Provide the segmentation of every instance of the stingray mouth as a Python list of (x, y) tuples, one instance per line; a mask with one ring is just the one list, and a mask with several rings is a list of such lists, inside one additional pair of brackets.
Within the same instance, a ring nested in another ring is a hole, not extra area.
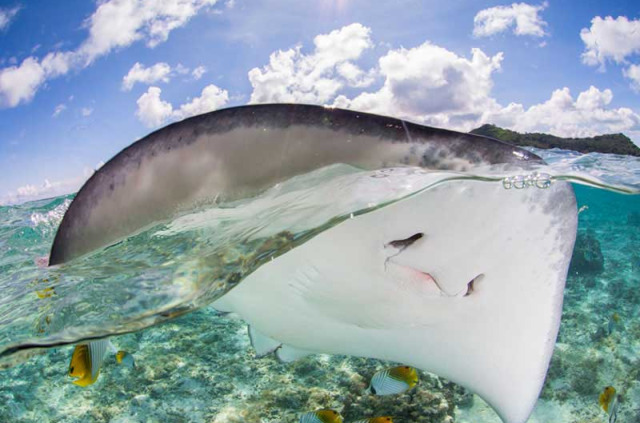
[[(478, 274), (469, 280), (464, 284), (456, 283), (442, 283), (435, 274), (418, 267), (400, 263), (396, 260), (408, 249), (413, 248), (417, 248), (426, 237), (423, 232), (417, 232), (406, 238), (392, 240), (384, 244), (385, 251), (389, 251), (392, 254), (387, 255), (385, 259), (384, 266), (385, 272), (390, 273), (392, 280), (396, 280), (398, 284), (405, 287), (411, 285), (423, 292), (427, 292), (431, 296), (457, 298), (469, 297), (477, 293), (479, 283), (484, 277), (483, 273)], [(453, 291), (450, 287), (462, 287)]]

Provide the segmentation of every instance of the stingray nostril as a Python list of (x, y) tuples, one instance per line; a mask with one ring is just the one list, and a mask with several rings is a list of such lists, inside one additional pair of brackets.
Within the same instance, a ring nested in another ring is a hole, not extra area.
[(468, 281), (467, 287), (467, 291), (464, 295), (464, 297), (466, 297), (472, 294), (477, 287), (478, 282), (484, 277), (484, 274), (479, 274), (469, 282)]
[(398, 249), (403, 250), (411, 245), (420, 239), (424, 237), (423, 233), (419, 232), (405, 239), (397, 240), (392, 241), (386, 244), (386, 246), (390, 246)]

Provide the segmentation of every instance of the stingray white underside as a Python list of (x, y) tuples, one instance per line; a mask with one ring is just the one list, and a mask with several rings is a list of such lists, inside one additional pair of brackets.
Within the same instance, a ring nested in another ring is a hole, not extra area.
[(564, 284), (576, 233), (577, 217), (574, 193), (567, 183), (555, 183), (548, 189), (505, 190), (500, 183), (453, 180), (378, 210), (347, 220), (260, 268), (214, 304), (217, 309), (238, 313), (265, 345), (256, 347), (266, 352), (284, 343), (277, 351), (286, 360), (312, 352), (350, 355), (383, 359), (414, 366), (454, 381), (478, 394), (493, 407), (505, 423), (524, 423), (531, 413), (544, 381), (560, 322)]

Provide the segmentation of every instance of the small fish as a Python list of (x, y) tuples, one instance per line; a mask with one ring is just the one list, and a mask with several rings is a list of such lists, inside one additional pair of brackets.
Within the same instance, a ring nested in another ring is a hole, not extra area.
[(377, 417), (365, 419), (358, 420), (352, 423), (393, 423), (393, 419), (392, 418), (388, 416), (383, 416), (385, 417)]
[(616, 396), (616, 389), (611, 386), (606, 386), (599, 397), (599, 403), (601, 407), (605, 412), (609, 413), (610, 407), (614, 401)]
[(418, 376), (417, 371), (415, 368), (408, 366), (399, 366), (377, 372), (372, 378), (368, 391), (377, 395), (389, 395), (402, 393), (414, 387), (418, 382)]
[(310, 412), (308, 412), (302, 415), (300, 419), (299, 423), (342, 423), (343, 421), (342, 417), (337, 411), (330, 409), (323, 409)]
[(69, 368), (69, 376), (74, 378), (73, 383), (80, 386), (85, 387), (92, 384), (97, 380), (107, 349), (114, 347), (109, 340), (104, 340), (93, 341), (88, 343), (76, 345), (71, 360)]
[(133, 368), (135, 367), (135, 363), (132, 355), (125, 351), (120, 350), (116, 354), (116, 360), (119, 364), (123, 364), (129, 368)]
[(619, 326), (621, 318), (617, 312), (614, 312), (610, 317), (608, 322), (607, 329), (609, 335), (611, 335), (615, 329)]
[(42, 290), (36, 291), (37, 296), (41, 299), (48, 298), (54, 295), (55, 293), (54, 287), (47, 287)]

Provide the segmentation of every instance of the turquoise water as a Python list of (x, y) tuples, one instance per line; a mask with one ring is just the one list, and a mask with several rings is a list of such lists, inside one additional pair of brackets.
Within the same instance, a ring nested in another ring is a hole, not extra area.
[[(247, 203), (195, 210), (144, 231), (116, 245), (57, 269), (43, 267), (56, 229), (72, 195), (0, 208), (0, 350), (4, 352), (0, 377), (0, 422), (23, 421), (88, 422), (295, 422), (301, 412), (324, 407), (337, 408), (348, 421), (364, 415), (391, 414), (401, 422), (499, 422), (498, 418), (481, 400), (446, 380), (422, 373), (419, 388), (407, 394), (387, 398), (362, 395), (372, 373), (390, 364), (381, 361), (335, 356), (313, 356), (288, 365), (271, 358), (255, 359), (242, 321), (222, 315), (206, 305), (232, 283), (264, 261), (287, 251), (321, 230), (356, 212), (384, 205), (424, 188), (428, 182), (421, 173), (369, 174), (338, 166), (288, 182)], [(562, 325), (546, 383), (532, 421), (600, 422), (608, 418), (598, 406), (598, 395), (606, 385), (614, 385), (622, 397), (618, 421), (634, 421), (640, 413), (640, 321), (640, 197), (575, 184), (580, 210), (578, 247), (591, 265), (574, 265), (567, 280)], [(111, 339), (118, 348), (131, 352), (137, 361), (134, 370), (119, 365), (109, 356), (96, 383), (86, 389), (71, 384), (67, 374), (72, 347), (27, 350), (20, 354), (8, 354), (8, 347), (35, 340), (69, 341), (112, 333), (124, 333)], [(640, 186), (640, 160), (608, 155), (579, 155), (565, 151), (539, 151), (558, 175), (589, 176), (590, 181), (628, 191)], [(381, 175), (395, 188), (384, 192), (374, 189)], [(341, 200), (326, 208), (326, 193), (342, 192)], [(252, 243), (234, 243), (240, 236)], [(412, 186), (398, 183), (410, 177)], [(611, 323), (614, 312), (620, 317)]]

